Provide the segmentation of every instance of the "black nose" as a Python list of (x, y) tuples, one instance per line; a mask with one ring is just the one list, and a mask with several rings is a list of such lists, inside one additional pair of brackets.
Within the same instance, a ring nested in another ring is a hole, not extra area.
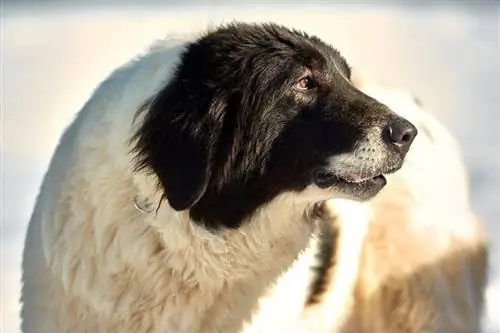
[(404, 154), (408, 151), (410, 147), (418, 132), (415, 126), (408, 121), (402, 118), (397, 117), (391, 120), (388, 124), (386, 128), (386, 132), (388, 140), (397, 147), (400, 152)]

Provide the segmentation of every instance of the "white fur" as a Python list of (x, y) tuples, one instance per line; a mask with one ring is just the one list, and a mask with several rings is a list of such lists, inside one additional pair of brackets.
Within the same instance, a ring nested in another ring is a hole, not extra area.
[(339, 231), (340, 236), (335, 244), (338, 250), (335, 254), (335, 267), (333, 269), (334, 279), (330, 282), (328, 291), (324, 296), (318, 305), (312, 305), (306, 308), (302, 317), (302, 322), (300, 326), (302, 332), (323, 332), (327, 327), (329, 332), (340, 323), (344, 322), (349, 315), (353, 305), (352, 293), (354, 289), (359, 268), (359, 260), (368, 225), (366, 222), (370, 220), (370, 212), (367, 205), (361, 203), (348, 200), (337, 199), (329, 201), (329, 207), (333, 215), (338, 217), (335, 223), (340, 226)]
[(335, 247), (340, 250), (335, 254), (336, 260), (335, 277), (331, 284), (329, 289), (320, 303), (309, 308), (304, 307), (307, 300), (310, 284), (314, 277), (315, 271), (311, 268), (317, 264), (318, 239), (312, 236), (307, 248), (290, 268), (282, 275), (268, 292), (259, 302), (259, 308), (251, 321), (246, 323), (243, 333), (260, 333), (283, 332), (298, 333), (319, 332), (335, 332), (335, 328), (339, 326), (352, 311), (352, 293), (355, 286), (362, 246), (367, 228), (370, 213), (366, 204), (344, 199), (333, 199), (328, 202), (328, 207), (337, 218), (336, 223), (340, 229), (338, 242)]
[(64, 134), (54, 155), (43, 183), (29, 227), (25, 246), (23, 268), (24, 273), (22, 327), (25, 332), (169, 332), (184, 333), (209, 332), (220, 333), (237, 331), (244, 320), (248, 318), (260, 295), (292, 262), (308, 242), (314, 223), (305, 217), (310, 205), (324, 195), (314, 186), (298, 194), (285, 193), (258, 211), (240, 228), (213, 234), (191, 222), (186, 212), (176, 212), (163, 203), (157, 213), (144, 213), (134, 207), (134, 197), (146, 198), (155, 207), (159, 206), (160, 194), (155, 191), (155, 178), (131, 172), (132, 165), (128, 142), (140, 118), (134, 120), (138, 109), (168, 81), (173, 67), (177, 63), (180, 47), (162, 40), (143, 56), (117, 70), (101, 84)]

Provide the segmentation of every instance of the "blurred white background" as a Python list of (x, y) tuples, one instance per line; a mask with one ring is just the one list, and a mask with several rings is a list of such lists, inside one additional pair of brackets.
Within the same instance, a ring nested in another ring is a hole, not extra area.
[(249, 21), (275, 21), (316, 34), (341, 50), (351, 64), (375, 79), (412, 92), (450, 128), (460, 141), (469, 170), (474, 207), (486, 225), (491, 243), (491, 270), (488, 293), (487, 333), (500, 332), (500, 118), (500, 2), (397, 2), (383, 4), (374, 2), (329, 3), (321, 2), (270, 2), (248, 3), (233, 1), (218, 2), (209, 1), (174, 3), (160, 6), (153, 1), (144, 1), (139, 7), (131, 1), (40, 1), (26, 2), (3, 0), (1, 30), (1, 216), (1, 333), (19, 332), (19, 301), (21, 256), (25, 231), (41, 180), (59, 136), (100, 81), (113, 69), (146, 48), (153, 40), (171, 33), (196, 32), (210, 25), (234, 19)]

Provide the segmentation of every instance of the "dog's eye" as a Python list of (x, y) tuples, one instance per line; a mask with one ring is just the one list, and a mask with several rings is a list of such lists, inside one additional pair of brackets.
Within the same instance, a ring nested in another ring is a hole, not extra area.
[(317, 85), (313, 78), (310, 76), (305, 76), (298, 81), (296, 85), (296, 88), (300, 90), (308, 90), (316, 88)]

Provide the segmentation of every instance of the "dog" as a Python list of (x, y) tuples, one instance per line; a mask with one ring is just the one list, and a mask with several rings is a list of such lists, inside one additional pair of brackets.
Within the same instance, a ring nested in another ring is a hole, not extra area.
[(149, 51), (113, 72), (96, 90), (61, 138), (43, 182), (28, 229), (23, 260), (22, 329), (27, 332), (238, 332), (251, 314), (261, 296), (307, 245), (316, 225), (316, 214), (328, 198), (347, 198), (362, 201), (372, 198), (386, 185), (386, 175), (399, 169), (417, 133), (415, 126), (383, 104), (361, 92), (350, 82), (350, 67), (339, 51), (314, 36), (271, 23), (257, 24), (232, 22), (218, 27), (183, 43), (158, 41)]
[(402, 168), (387, 177), (387, 184), (374, 199), (363, 202), (333, 198), (327, 202), (322, 226), (298, 260), (277, 282), (260, 301), (260, 306), (252, 321), (247, 323), (244, 332), (387, 333), (449, 333), (480, 333), (486, 283), (488, 254), (484, 228), (471, 207), (466, 170), (459, 146), (450, 131), (425, 110), (420, 101), (409, 93), (379, 84), (362, 76), (358, 71), (353, 71), (351, 82), (362, 91), (383, 103), (415, 125), (419, 132)]

